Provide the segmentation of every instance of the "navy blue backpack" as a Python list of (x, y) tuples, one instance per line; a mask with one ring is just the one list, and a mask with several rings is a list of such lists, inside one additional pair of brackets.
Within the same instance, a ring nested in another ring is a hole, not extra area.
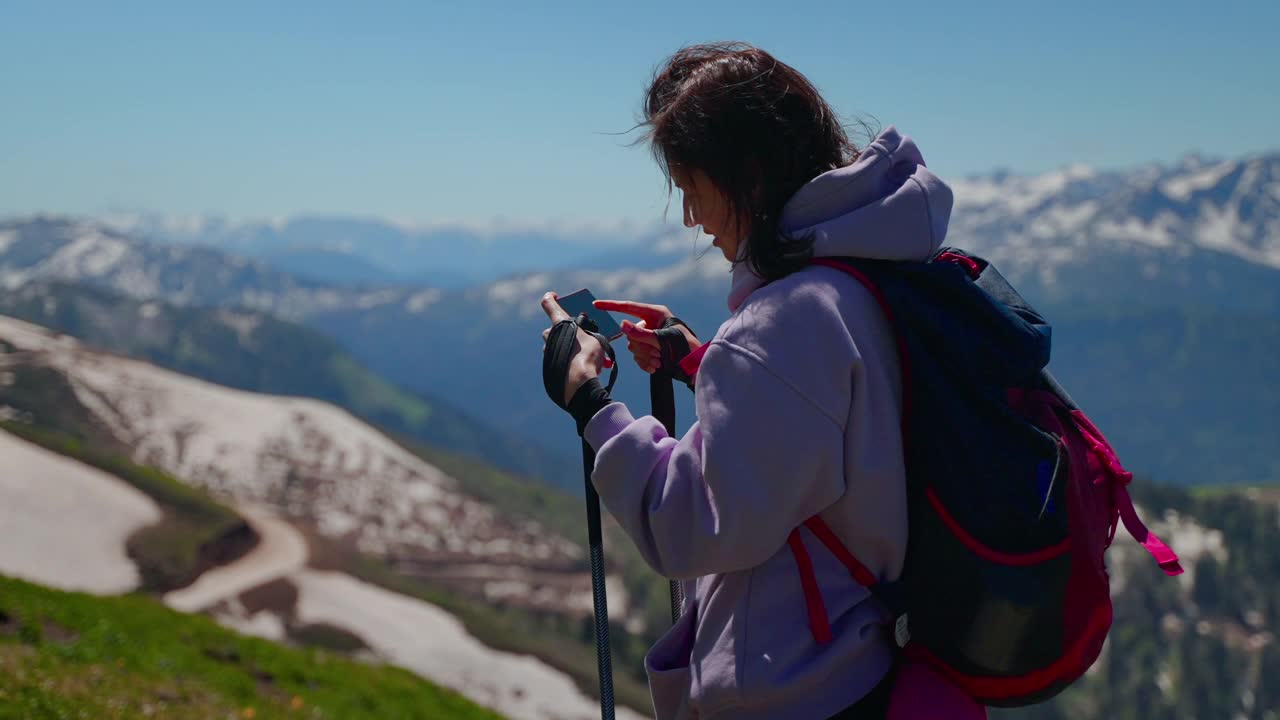
[[(870, 574), (816, 515), (802, 525), (894, 612), (896, 640), (906, 656), (930, 665), (981, 704), (1012, 707), (1046, 701), (1080, 677), (1096, 661), (1113, 620), (1104, 554), (1121, 523), (1170, 576), (1182, 572), (1175, 554), (1141, 524), (1125, 487), (1133, 476), (1124, 470), (1110, 444), (1047, 371), (1051, 341), (1050, 325), (984, 259), (947, 247), (927, 262), (816, 259), (811, 262), (841, 270), (858, 279), (876, 298), (894, 330), (902, 370), (904, 409), (902, 422), (908, 491), (909, 539), (903, 575), (890, 584)], [(818, 642), (829, 642), (832, 633), (799, 527), (789, 538), (804, 590), (811, 629)]]

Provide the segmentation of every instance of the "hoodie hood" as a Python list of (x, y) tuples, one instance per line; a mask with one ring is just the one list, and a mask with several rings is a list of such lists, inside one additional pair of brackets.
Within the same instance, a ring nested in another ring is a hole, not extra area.
[[(928, 260), (943, 244), (954, 197), (949, 186), (926, 168), (922, 154), (914, 142), (890, 126), (862, 151), (855, 163), (821, 174), (800, 188), (784, 207), (780, 223), (781, 231), (791, 235), (814, 234), (814, 257), (854, 257), (885, 260)], [(735, 312), (747, 297), (766, 282), (742, 262), (734, 268), (728, 301), (730, 312)]]

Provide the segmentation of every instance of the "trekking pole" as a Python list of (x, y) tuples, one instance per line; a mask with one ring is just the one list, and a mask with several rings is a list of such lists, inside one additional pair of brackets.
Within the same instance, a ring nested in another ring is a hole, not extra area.
[[(614, 720), (615, 716), (609, 625), (605, 578), (600, 503), (599, 497), (591, 480), (595, 462), (595, 452), (583, 436), (582, 447), (584, 483), (588, 525), (588, 539), (594, 614), (594, 624), (600, 688), (601, 720)], [(567, 401), (562, 400), (567, 367), (578, 346), (576, 340), (578, 329), (593, 335), (600, 343), (610, 362), (611, 374), (604, 391), (612, 391), (618, 375), (618, 365), (614, 351), (608, 339), (601, 334), (597, 326), (584, 311), (575, 318), (556, 322), (546, 339), (543, 361), (543, 382), (549, 396), (566, 410)], [(578, 427), (579, 436), (583, 434), (583, 427)]]
[[(650, 376), (650, 394), (652, 415), (663, 425), (670, 437), (675, 437), (675, 405), (673, 387), (673, 377), (666, 371), (658, 369)], [(679, 580), (669, 580), (670, 589), (671, 615), (673, 624), (679, 620), (683, 603), (683, 592)]]
[(591, 475), (595, 459), (595, 452), (584, 439), (582, 443), (584, 472), (588, 522), (588, 532), (597, 656), (602, 720), (614, 720), (614, 694), (612, 678), (609, 626), (603, 559), (601, 520), (599, 498), (591, 481)]

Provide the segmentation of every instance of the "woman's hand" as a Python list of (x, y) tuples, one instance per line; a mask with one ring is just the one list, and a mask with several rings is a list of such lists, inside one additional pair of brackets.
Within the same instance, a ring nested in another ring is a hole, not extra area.
[[(672, 312), (665, 306), (626, 301), (606, 300), (596, 300), (593, 305), (599, 309), (619, 312), (639, 319), (639, 323), (622, 320), (621, 327), (628, 340), (628, 349), (632, 352), (638, 366), (647, 373), (652, 374), (661, 367), (661, 352), (658, 338), (655, 332), (669, 318), (673, 317)], [(700, 342), (687, 327), (678, 324), (673, 327), (678, 328), (687, 339), (690, 352), (700, 346)]]
[[(576, 344), (574, 354), (569, 363), (565, 380), (565, 394), (562, 407), (567, 407), (574, 395), (584, 383), (599, 376), (602, 368), (610, 368), (612, 364), (599, 341), (579, 327), (576, 331)], [(546, 292), (542, 298), (541, 305), (553, 324), (565, 320), (573, 319), (558, 305), (556, 292)], [(546, 351), (545, 343), (550, 333), (551, 328), (547, 328), (542, 333), (544, 344), (543, 350)]]

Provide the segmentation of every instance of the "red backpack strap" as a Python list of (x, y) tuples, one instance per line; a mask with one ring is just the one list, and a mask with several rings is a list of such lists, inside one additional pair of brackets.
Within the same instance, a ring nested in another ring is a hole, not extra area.
[[(891, 325), (895, 327), (894, 333), (903, 380), (903, 410), (902, 421), (904, 452), (908, 441), (907, 428), (907, 416), (911, 407), (910, 374), (906, 350), (902, 336), (896, 330), (892, 309), (883, 293), (872, 279), (852, 264), (831, 258), (816, 258), (810, 263), (839, 270), (853, 277), (870, 292)], [(807, 605), (811, 628), (815, 640), (820, 643), (830, 642), (831, 634), (828, 619), (811, 561), (797, 528), (787, 539), (796, 560)], [(882, 585), (873, 573), (848, 550), (819, 516), (813, 515), (803, 524), (849, 571), (855, 582), (870, 589)]]
[(870, 588), (879, 582), (875, 575), (852, 554), (840, 541), (821, 517), (815, 515), (806, 520), (804, 524), (845, 566), (849, 571), (854, 580), (864, 587)]
[(792, 530), (788, 537), (788, 544), (797, 563), (807, 608), (811, 632), (816, 642), (820, 644), (827, 644), (833, 639), (824, 603), (818, 586), (811, 559), (797, 529)]
[[(828, 617), (813, 568), (813, 564), (797, 528), (792, 531), (788, 538), (788, 544), (796, 561), (804, 594), (812, 633), (816, 642), (823, 644), (830, 642), (832, 638)], [(803, 525), (848, 569), (855, 582), (870, 589), (880, 584), (875, 575), (847, 549), (821, 517), (815, 515), (806, 520)]]

